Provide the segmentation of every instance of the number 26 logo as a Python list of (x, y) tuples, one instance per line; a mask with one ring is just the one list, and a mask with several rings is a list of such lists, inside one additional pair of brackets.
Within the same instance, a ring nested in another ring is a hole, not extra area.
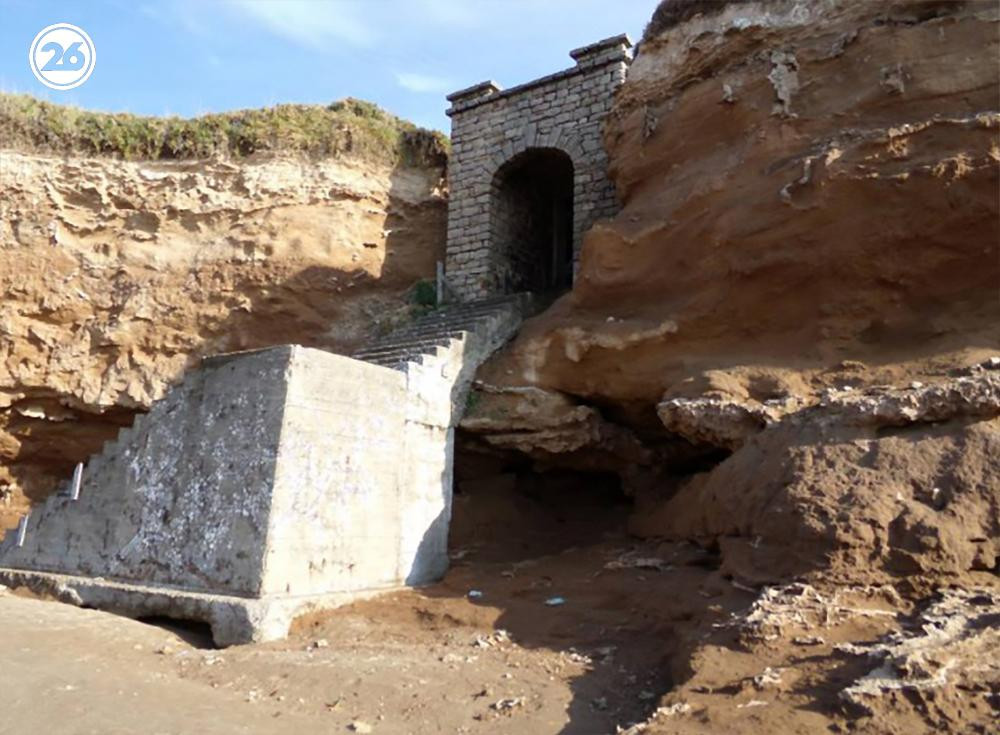
[(29, 49), (29, 65), (35, 77), (43, 84), (56, 90), (67, 90), (80, 86), (89, 78), (96, 64), (96, 47), (87, 33), (79, 27), (66, 23), (57, 23), (44, 28), (35, 37)]
[(52, 41), (45, 44), (41, 49), (42, 53), (53, 51), (51, 58), (39, 71), (77, 71), (84, 67), (85, 57), (80, 51), (82, 41), (73, 42), (69, 47), (64, 49), (59, 43)]

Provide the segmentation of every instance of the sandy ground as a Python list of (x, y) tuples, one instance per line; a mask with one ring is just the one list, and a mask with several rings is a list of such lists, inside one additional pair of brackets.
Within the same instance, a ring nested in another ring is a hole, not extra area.
[[(388, 595), (298, 621), (287, 641), (215, 650), (205, 628), (162, 621), (141, 622), (5, 592), (0, 594), (0, 687), (3, 712), (0, 733), (48, 733), (52, 735), (330, 733), (592, 735), (621, 732), (677, 735), (840, 732), (874, 733), (991, 732), (988, 724), (997, 712), (996, 676), (981, 673), (925, 702), (904, 690), (875, 697), (861, 711), (847, 706), (841, 693), (876, 665), (842, 647), (880, 640), (914, 609), (887, 588), (856, 587), (820, 594), (807, 584), (783, 587), (789, 608), (765, 615), (766, 625), (753, 624), (756, 595), (715, 570), (718, 558), (685, 544), (636, 544), (621, 535), (590, 545), (518, 561), (487, 559), (488, 551), (457, 550), (460, 558), (442, 584)], [(972, 658), (995, 669), (985, 650)]]
[[(617, 567), (637, 556), (628, 539), (622, 537), (529, 560), (476, 561), (476, 551), (458, 550), (459, 559), (443, 583), (429, 588), (389, 595), (298, 622), (290, 640), (214, 651), (206, 630), (167, 623), (150, 624), (7, 593), (0, 596), (0, 678), (5, 714), (0, 733), (282, 733), (371, 731), (381, 733), (605, 733), (646, 718), (670, 684), (663, 661), (669, 648), (670, 628), (658, 629), (678, 585), (696, 584), (707, 575), (703, 566), (682, 566), (670, 571)], [(670, 552), (696, 559), (699, 552), (678, 546)], [(554, 596), (565, 599), (562, 605), (546, 605)], [(471, 589), (482, 591), (482, 598), (469, 598)]]
[[(919, 734), (935, 732), (988, 733), (998, 711), (1000, 668), (989, 657), (999, 641), (995, 616), (974, 617), (954, 646), (927, 648), (926, 661), (966, 661), (947, 667), (948, 689), (897, 690), (868, 697), (859, 708), (844, 701), (843, 692), (878, 664), (852, 649), (902, 629), (933, 630), (912, 616), (938, 597), (904, 599), (890, 586), (789, 584), (753, 590), (726, 575), (719, 555), (684, 542), (638, 541), (624, 534), (624, 507), (589, 506), (579, 493), (576, 503), (548, 506), (507, 499), (509, 522), (497, 511), (501, 497), (457, 495), (451, 570), (439, 585), (382, 596), (297, 621), (288, 640), (215, 650), (207, 627), (161, 620), (137, 621), (0, 590), (0, 734), (143, 735), (314, 733), (559, 735), (658, 734), (684, 735), (835, 732)], [(1000, 599), (993, 574), (974, 581), (990, 594), (995, 609)]]

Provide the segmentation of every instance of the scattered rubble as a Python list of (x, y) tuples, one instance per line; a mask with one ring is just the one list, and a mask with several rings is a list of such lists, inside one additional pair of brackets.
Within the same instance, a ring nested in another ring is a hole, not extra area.
[(516, 697), (514, 698), (505, 698), (497, 701), (491, 705), (491, 709), (501, 712), (508, 712), (524, 705), (524, 697)]
[(870, 671), (841, 692), (843, 700), (869, 711), (874, 700), (893, 691), (905, 690), (933, 706), (934, 698), (927, 690), (956, 687), (969, 694), (978, 693), (988, 695), (995, 692), (1000, 684), (1000, 659), (996, 656), (1000, 648), (1000, 591), (993, 589), (946, 589), (905, 627), (890, 633), (881, 640), (871, 643), (848, 643), (835, 646), (840, 652), (867, 657), (875, 665)]
[(669, 571), (674, 567), (664, 560), (656, 557), (645, 557), (637, 556), (632, 552), (627, 552), (604, 564), (604, 568), (609, 570), (628, 569), (638, 569), (658, 571)]
[(775, 686), (781, 683), (782, 669), (774, 669), (770, 667), (766, 667), (762, 673), (752, 677), (753, 685), (758, 689), (763, 689)]
[[(747, 611), (732, 615), (728, 621), (717, 625), (721, 627), (736, 627), (745, 641), (771, 641), (790, 637), (793, 632), (804, 632), (836, 625), (854, 616), (873, 616), (893, 618), (896, 614), (893, 608), (902, 603), (898, 594), (892, 586), (847, 586), (826, 594), (806, 582), (764, 588)], [(823, 641), (810, 631), (806, 637), (796, 636), (794, 641)], [(863, 607), (847, 603), (847, 600), (868, 600), (875, 606)], [(772, 676), (776, 673), (768, 670), (764, 674)]]
[(511, 638), (509, 632), (503, 629), (498, 629), (492, 633), (484, 635), (477, 635), (473, 641), (472, 645), (479, 648), (489, 648), (502, 646), (511, 643)]

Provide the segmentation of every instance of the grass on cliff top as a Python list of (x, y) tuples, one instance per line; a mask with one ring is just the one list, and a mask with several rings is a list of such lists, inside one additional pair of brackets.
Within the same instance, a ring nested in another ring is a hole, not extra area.
[(273, 107), (204, 115), (192, 118), (138, 116), (126, 113), (102, 113), (49, 103), (27, 95), (0, 93), (0, 146), (24, 150), (60, 154), (75, 153), (137, 160), (192, 159), (220, 156), (240, 158), (259, 152), (297, 152), (318, 158), (349, 157), (395, 164), (424, 165), (443, 165), (448, 151), (448, 138), (437, 132), (423, 129), (394, 116), (371, 103), (350, 98), (327, 105), (282, 104)]

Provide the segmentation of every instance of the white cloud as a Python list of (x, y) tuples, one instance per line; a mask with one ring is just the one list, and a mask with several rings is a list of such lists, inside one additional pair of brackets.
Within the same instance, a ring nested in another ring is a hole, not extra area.
[(403, 72), (397, 72), (395, 76), (398, 84), (402, 87), (410, 91), (420, 93), (438, 93), (450, 90), (453, 85), (451, 81), (447, 79), (434, 76), (415, 73)]
[(357, 47), (365, 47), (374, 44), (377, 35), (371, 27), (360, 18), (363, 4), (354, 2), (317, 2), (313, 0), (229, 0), (229, 4), (248, 19), (256, 23), (275, 35), (315, 50), (334, 50), (338, 44), (346, 44)]

